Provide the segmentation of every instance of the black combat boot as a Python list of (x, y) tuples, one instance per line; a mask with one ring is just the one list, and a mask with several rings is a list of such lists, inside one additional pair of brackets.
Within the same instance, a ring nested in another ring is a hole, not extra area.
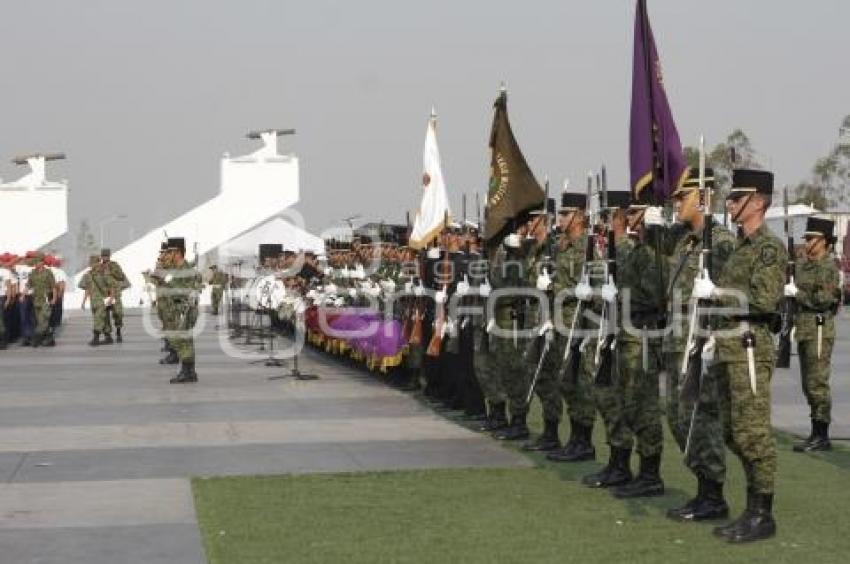
[(815, 420), (812, 420), (812, 431), (809, 437), (801, 443), (794, 445), (793, 450), (796, 452), (804, 452), (827, 451), (831, 450), (831, 444), (828, 431), (829, 423)]
[(100, 344), (100, 333), (97, 331), (93, 331), (93, 336), (92, 340), (88, 342), (88, 345), (93, 347), (101, 345)]
[[(8, 343), (7, 339), (5, 335), (0, 335), (0, 350), (6, 350), (8, 347)], [(0, 315), (2, 315), (2, 310), (0, 310)]]
[(588, 475), (582, 478), (582, 483), (587, 486), (593, 488), (603, 488), (614, 487), (626, 484), (632, 480), (632, 474), (629, 465), (631, 450), (611, 447), (610, 455), (608, 464), (596, 473)]
[(660, 476), (660, 467), (661, 455), (659, 454), (640, 458), (640, 467), (639, 472), (636, 478), (628, 483), (614, 489), (613, 494), (615, 497), (623, 499), (629, 498), (648, 497), (659, 496), (664, 494), (664, 484)]
[(51, 331), (49, 331), (44, 334), (41, 342), (41, 346), (50, 347), (54, 347), (56, 343)]
[(113, 344), (114, 342), (110, 332), (104, 332), (103, 336), (104, 336), (103, 344)]
[(519, 440), (524, 440), (528, 438), (530, 434), (526, 421), (526, 414), (512, 416), (511, 424), (505, 428), (494, 432), (493, 437), (498, 440), (512, 441)]
[(726, 535), (721, 535), (730, 543), (743, 543), (767, 539), (776, 535), (776, 524), (772, 514), (773, 494), (764, 494), (752, 493), (752, 498), (748, 504), (748, 508), (737, 522), (737, 525), (729, 530)]
[(544, 429), (542, 433), (536, 440), (527, 442), (522, 445), (522, 449), (526, 451), (552, 451), (561, 447), (558, 435), (558, 430), (559, 422), (556, 420), (544, 420)]
[(555, 449), (546, 454), (548, 460), (559, 462), (566, 461), (566, 458), (570, 456), (574, 448), (575, 448), (578, 435), (577, 423), (573, 420), (571, 420), (570, 429), (570, 435), (567, 441), (562, 448)]
[(673, 520), (686, 522), (691, 521), (701, 521), (723, 519), (728, 518), (729, 508), (723, 496), (723, 483), (698, 477), (698, 489), (697, 496), (680, 507), (668, 510), (667, 517)]
[(120, 327), (116, 327), (116, 339), (117, 343), (122, 343), (123, 341), (122, 332), (122, 328)]
[(750, 514), (754, 509), (755, 501), (755, 493), (748, 488), (747, 490), (746, 509), (737, 519), (726, 525), (715, 527), (713, 530), (713, 534), (718, 537), (727, 539), (738, 534), (738, 531), (743, 529), (744, 523), (748, 518)]
[(179, 363), (179, 358), (176, 352), (172, 349), (167, 352), (169, 353), (163, 358), (158, 362), (162, 365), (171, 365)]
[(22, 346), (27, 347), (31, 347), (33, 343), (33, 339), (30, 337), (23, 337), (21, 344)]
[(41, 346), (42, 342), (42, 335), (38, 333), (37, 333), (35, 334), (34, 334), (31, 340), (31, 346), (35, 348)]
[(174, 384), (181, 383), (194, 383), (198, 381), (197, 374), (194, 367), (195, 363), (194, 360), (186, 360), (182, 362), (181, 370), (176, 377), (171, 379), (170, 383)]
[(486, 432), (495, 432), (506, 428), (508, 424), (506, 413), (506, 403), (504, 402), (490, 404), (487, 418), (479, 428), (479, 431)]
[(572, 424), (576, 429), (577, 436), (571, 452), (563, 456), (559, 461), (568, 462), (578, 462), (591, 460), (595, 460), (595, 449), (592, 443), (592, 426), (586, 426), (574, 421)]

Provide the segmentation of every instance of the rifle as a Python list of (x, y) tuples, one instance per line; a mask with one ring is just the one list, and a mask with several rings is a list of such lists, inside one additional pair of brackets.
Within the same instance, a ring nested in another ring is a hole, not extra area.
[[(584, 302), (579, 301), (576, 306), (574, 314), (571, 321), (559, 374), (563, 378), (569, 366), (573, 368), (572, 374), (574, 379), (577, 375), (577, 370), (579, 357), (578, 348), (580, 347), (574, 345), (576, 332), (579, 329), (578, 324), (584, 309)], [(585, 256), (581, 281), (589, 281), (591, 264), (594, 259), (594, 248), (595, 244), (594, 223), (588, 210), (587, 215)], [(587, 180), (587, 189), (586, 206), (589, 211), (592, 194), (593, 184), (593, 175), (589, 172)], [(571, 364), (570, 361), (571, 354), (573, 359)]]
[[(785, 297), (781, 307), (781, 325), (776, 364), (776, 368), (790, 368), (791, 347), (792, 335), (794, 328), (794, 319), (796, 311), (796, 297)], [(787, 242), (787, 249), (788, 259), (786, 267), (786, 284), (793, 284), (795, 276), (795, 264), (794, 241), (789, 224), (788, 190), (785, 186), (784, 191), (784, 229)]]
[[(602, 321), (600, 325), (600, 335), (597, 343), (595, 385), (602, 387), (610, 387), (613, 383), (612, 373), (614, 361), (614, 351), (616, 344), (617, 307), (616, 303), (606, 303), (604, 307)], [(614, 213), (609, 210), (607, 221), (606, 237), (607, 249), (606, 255), (607, 275), (605, 279), (606, 284), (609, 280), (616, 284), (617, 270), (616, 244), (614, 229)], [(598, 176), (602, 205), (607, 206), (607, 179), (606, 170), (603, 164), (601, 171), (601, 182)], [(605, 333), (602, 338), (603, 329)]]
[[(444, 304), (435, 304), (437, 312), (434, 324), (434, 330), (430, 341), (426, 350), (427, 355), (433, 357), (439, 357), (442, 349), (444, 333), (446, 332), (447, 311), (446, 311), (448, 299)], [(448, 244), (446, 244), (444, 263), (447, 267), (449, 260), (449, 253)], [(448, 228), (448, 212), (445, 212), (444, 229)], [(443, 283), (443, 293), (448, 293), (448, 283)]]
[[(539, 349), (542, 338), (542, 349), (526, 398), (526, 405), (530, 404), (541, 371), (546, 357), (551, 348), (551, 343), (554, 337), (548, 331), (537, 337)], [(545, 235), (547, 239), (544, 243), (547, 247), (543, 262), (542, 270), (547, 268), (551, 271), (549, 264), (553, 256), (553, 237), (551, 237), (551, 218), (548, 211), (549, 191), (549, 180), (547, 176), (545, 183), (545, 193), (542, 210), (545, 215)], [(549, 307), (550, 300), (547, 299), (545, 303), (540, 304), (541, 307)], [(546, 294), (550, 294), (549, 290)]]
[[(706, 315), (700, 317), (700, 312), (709, 307), (710, 303), (702, 303), (692, 298), (688, 336), (681, 370), (682, 382), (680, 390), (680, 395), (683, 401), (695, 403), (694, 414), (695, 414), (701, 386), (701, 380), (703, 371), (702, 352), (708, 340), (710, 325), (710, 318)], [(711, 255), (712, 239), (711, 190), (705, 186), (705, 161), (704, 140), (701, 136), (699, 148), (700, 152), (699, 177), (700, 203), (703, 213), (703, 228), (702, 247), (698, 260), (698, 277), (703, 276), (704, 271), (712, 272), (712, 259)], [(701, 331), (697, 331), (699, 322)]]

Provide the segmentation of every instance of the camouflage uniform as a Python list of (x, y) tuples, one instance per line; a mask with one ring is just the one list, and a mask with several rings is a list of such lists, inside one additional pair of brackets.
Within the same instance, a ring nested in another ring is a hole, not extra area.
[(227, 275), (216, 268), (211, 278), (210, 283), (212, 287), (211, 296), (211, 303), (213, 315), (218, 315), (225, 285), (227, 284)]
[[(526, 367), (522, 359), (526, 340), (509, 336), (498, 336), (491, 334), (489, 338), (490, 357), (485, 370), (490, 372), (489, 380), (500, 383), (510, 403), (510, 412), (513, 419), (524, 419), (528, 409), (525, 400), (525, 396), (528, 390)], [(519, 287), (523, 285), (523, 265), (520, 254), (499, 249), (496, 253), (491, 270), (491, 283), (494, 290)], [(503, 331), (510, 332), (515, 328), (522, 329), (523, 315), (519, 298), (510, 295), (500, 297), (494, 304), (494, 324)]]
[[(739, 320), (728, 317), (721, 320), (717, 327), (731, 334), (716, 336), (717, 358), (719, 363), (718, 386), (721, 419), (727, 446), (741, 459), (747, 479), (748, 489), (755, 494), (773, 494), (776, 468), (776, 449), (771, 427), (770, 410), (770, 383), (774, 367), (775, 351), (771, 325), (778, 309), (783, 294), (784, 268), (787, 261), (787, 254), (780, 240), (770, 232), (765, 224), (748, 236), (739, 235), (736, 247), (728, 259), (717, 280), (717, 287), (724, 289), (733, 289), (743, 293), (747, 300), (745, 317), (755, 340), (756, 394), (751, 391), (746, 349), (742, 343), (742, 336), (733, 330), (740, 326)], [(735, 297), (728, 296), (718, 300), (722, 307), (742, 307)]]
[(663, 434), (659, 401), (660, 339), (647, 333), (661, 328), (663, 317), (659, 311), (659, 304), (663, 302), (665, 287), (659, 259), (651, 245), (639, 240), (626, 255), (618, 272), (618, 285), (621, 289), (622, 316), (623, 320), (617, 339), (617, 360), (616, 387), (621, 395), (621, 412), (615, 423), (614, 436), (625, 436), (632, 433), (637, 439), (637, 452), (643, 458), (660, 455), (663, 444)]
[(114, 302), (111, 308), (111, 315), (117, 332), (120, 338), (123, 323), (123, 306), (121, 298), (123, 290), (130, 287), (130, 284), (120, 265), (116, 262), (110, 260), (106, 263), (109, 274), (112, 279), (112, 285)]
[[(698, 406), (695, 413), (693, 402), (683, 403), (680, 394), (681, 369), (686, 345), (689, 319), (687, 310), (694, 281), (698, 273), (699, 257), (702, 247), (702, 235), (689, 232), (678, 240), (669, 262), (673, 309), (670, 320), (671, 330), (665, 337), (663, 347), (667, 379), (667, 395), (666, 412), (669, 428), (682, 452), (685, 448), (689, 430), (691, 434), (689, 449), (685, 462), (688, 467), (696, 476), (720, 483), (725, 481), (726, 467), (722, 428), (718, 411), (717, 382), (718, 369), (716, 365), (710, 365), (702, 378)], [(716, 278), (735, 246), (735, 236), (725, 227), (715, 224), (712, 229), (712, 247), (711, 251), (712, 279)], [(695, 418), (691, 424), (692, 413)]]
[[(606, 441), (611, 447), (616, 449), (631, 450), (634, 442), (634, 436), (630, 427), (622, 424), (623, 410), (623, 399), (625, 395), (624, 380), (618, 377), (618, 365), (619, 355), (615, 354), (613, 370), (613, 385), (609, 386), (600, 385), (594, 382), (594, 394), (596, 406), (603, 420), (606, 432)], [(635, 246), (635, 242), (629, 237), (625, 236), (616, 242), (616, 259), (618, 272), (622, 270), (629, 254)], [(597, 367), (595, 361), (598, 339), (593, 339), (586, 344), (582, 361), (583, 369), (588, 371), (595, 377)], [(598, 288), (605, 283), (600, 272), (592, 278), (593, 285)], [(594, 311), (601, 314), (603, 306), (600, 298), (595, 303)], [(619, 320), (610, 320), (616, 324)]]
[[(810, 407), (810, 416), (813, 421), (829, 424), (831, 420), (831, 399), (829, 382), (831, 357), (835, 336), (835, 313), (841, 298), (839, 280), (839, 273), (832, 256), (827, 255), (818, 260), (801, 259), (796, 262), (796, 283), (798, 290), (796, 297), (798, 310), (795, 320), (796, 341), (797, 341), (803, 392)], [(818, 356), (818, 319), (822, 324), (822, 338), (820, 356)]]
[(28, 282), (28, 286), (32, 291), (32, 300), (35, 322), (35, 334), (36, 342), (47, 335), (49, 328), (49, 323), (51, 311), (51, 303), (52, 295), (55, 285), (55, 280), (51, 270), (41, 265), (32, 270), (29, 276)]
[(109, 294), (111, 287), (112, 279), (105, 266), (97, 262), (90, 262), (91, 265), (89, 271), (82, 277), (78, 286), (81, 289), (88, 291), (93, 322), (93, 331), (97, 334), (95, 338), (101, 334), (108, 335), (111, 331), (111, 327), (104, 300)]
[(167, 273), (163, 281), (164, 293), (168, 298), (163, 308), (163, 324), (165, 329), (175, 333), (168, 336), (169, 343), (176, 352), (180, 362), (194, 362), (195, 357), (194, 342), (191, 333), (197, 317), (196, 293), (201, 289), (201, 278), (193, 266), (186, 262), (180, 265), (174, 265)]

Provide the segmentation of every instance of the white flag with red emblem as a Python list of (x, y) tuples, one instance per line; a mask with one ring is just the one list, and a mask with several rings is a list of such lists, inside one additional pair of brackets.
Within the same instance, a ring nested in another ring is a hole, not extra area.
[(436, 137), (436, 115), (433, 111), (428, 123), (423, 158), (423, 191), (421, 203), (415, 218), (409, 241), (411, 247), (417, 249), (425, 248), (437, 237), (451, 217), (448, 197), (444, 178), (442, 173), (440, 157)]

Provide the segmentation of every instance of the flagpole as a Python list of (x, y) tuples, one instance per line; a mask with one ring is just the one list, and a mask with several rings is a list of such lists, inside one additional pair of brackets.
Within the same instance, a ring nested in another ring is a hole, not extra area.
[(649, 102), (650, 116), (650, 125), (649, 129), (650, 141), (650, 146), (652, 149), (652, 167), (649, 187), (654, 201), (656, 192), (657, 173), (660, 168), (655, 165), (660, 163), (658, 140), (654, 132), (656, 122), (654, 105), (653, 86), (652, 64), (649, 46), (649, 34), (647, 0), (638, 0), (641, 14), (642, 40), (647, 88)]

